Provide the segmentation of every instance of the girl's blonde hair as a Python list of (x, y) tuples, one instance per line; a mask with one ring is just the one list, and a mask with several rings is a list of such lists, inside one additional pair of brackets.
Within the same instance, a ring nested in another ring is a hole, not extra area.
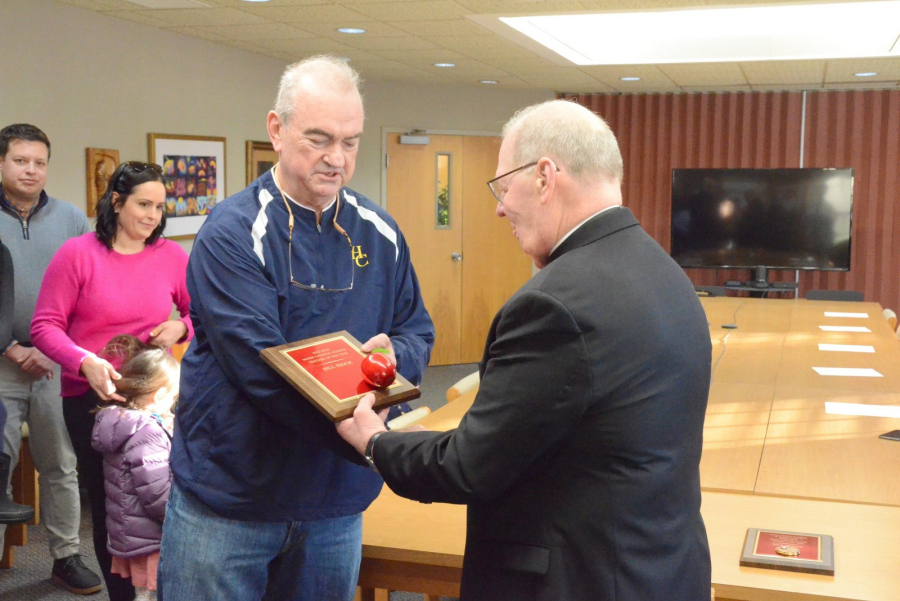
[(148, 395), (152, 395), (164, 387), (172, 388), (178, 385), (180, 372), (178, 363), (166, 350), (149, 345), (130, 335), (120, 335), (112, 339), (100, 352), (100, 356), (110, 362), (122, 377), (114, 382), (117, 393), (126, 399), (125, 403), (105, 403), (104, 406), (123, 406), (130, 409), (142, 409)]

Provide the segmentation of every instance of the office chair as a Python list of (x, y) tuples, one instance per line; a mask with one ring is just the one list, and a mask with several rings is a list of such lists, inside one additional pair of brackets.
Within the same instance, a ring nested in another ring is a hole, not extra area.
[(897, 331), (897, 315), (893, 310), (889, 309), (883, 309), (883, 315), (887, 321), (892, 330)]
[(820, 290), (812, 289), (805, 292), (805, 299), (810, 300), (839, 301), (846, 301), (861, 302), (865, 299), (862, 292), (851, 290)]

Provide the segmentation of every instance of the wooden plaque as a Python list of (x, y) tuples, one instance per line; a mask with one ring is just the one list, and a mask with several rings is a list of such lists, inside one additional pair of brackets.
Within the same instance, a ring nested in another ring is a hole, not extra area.
[(834, 576), (834, 558), (833, 537), (826, 535), (749, 528), (740, 562), (741, 566), (754, 567)]
[(265, 349), (260, 352), (262, 358), (320, 411), (333, 422), (338, 422), (351, 416), (361, 397), (370, 392), (376, 396), (375, 409), (377, 410), (420, 397), (420, 390), (397, 373), (394, 383), (384, 389), (376, 389), (363, 380), (360, 365), (366, 354), (360, 350), (361, 343), (346, 331), (338, 332)]

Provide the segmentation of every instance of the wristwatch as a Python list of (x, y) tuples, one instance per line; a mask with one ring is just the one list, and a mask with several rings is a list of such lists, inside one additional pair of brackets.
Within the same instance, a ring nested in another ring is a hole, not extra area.
[(372, 470), (374, 470), (377, 474), (378, 470), (374, 462), (374, 446), (375, 442), (384, 432), (378, 432), (371, 437), (366, 446), (365, 450), (364, 457), (366, 461)]

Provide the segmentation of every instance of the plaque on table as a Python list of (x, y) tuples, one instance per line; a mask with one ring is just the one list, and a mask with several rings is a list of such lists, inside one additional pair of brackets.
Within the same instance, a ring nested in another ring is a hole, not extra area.
[(420, 397), (420, 391), (398, 373), (394, 382), (384, 389), (378, 389), (364, 381), (360, 365), (367, 353), (360, 350), (361, 343), (346, 331), (330, 334), (265, 349), (260, 352), (263, 359), (321, 412), (333, 422), (338, 422), (351, 416), (361, 397), (370, 392), (376, 396), (375, 411), (384, 408)]
[(749, 528), (747, 534), (740, 563), (743, 566), (826, 575), (834, 575), (834, 557), (833, 538), (827, 535)]

